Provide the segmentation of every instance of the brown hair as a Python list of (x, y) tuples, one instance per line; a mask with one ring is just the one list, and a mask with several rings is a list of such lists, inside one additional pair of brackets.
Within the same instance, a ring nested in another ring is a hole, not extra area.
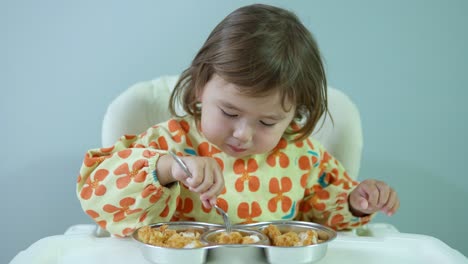
[(311, 134), (322, 114), (327, 111), (327, 83), (324, 69), (318, 46), (311, 33), (300, 21), (296, 15), (289, 11), (268, 5), (256, 4), (239, 8), (222, 20), (213, 30), (193, 60), (190, 66), (181, 75), (171, 95), (169, 107), (172, 114), (176, 116), (175, 105), (179, 102), (187, 113), (193, 116), (196, 120), (200, 120), (200, 111), (197, 107), (197, 97), (201, 94), (204, 87), (211, 77), (215, 73), (228, 82), (244, 88), (240, 92), (254, 96), (261, 96), (275, 90), (280, 92), (284, 107), (287, 100), (296, 105), (296, 118), (306, 118), (305, 122), (298, 130), (288, 133), (300, 135), (294, 140), (302, 140)]

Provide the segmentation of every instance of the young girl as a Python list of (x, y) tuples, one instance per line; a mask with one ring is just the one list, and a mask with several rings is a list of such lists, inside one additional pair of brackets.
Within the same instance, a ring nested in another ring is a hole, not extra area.
[[(126, 236), (142, 225), (160, 222), (186, 220), (216, 223), (222, 223), (222, 218), (212, 206), (216, 204), (228, 212), (231, 220), (234, 224), (276, 220), (298, 220), (318, 222), (336, 229), (353, 228), (368, 222), (372, 213), (382, 211), (390, 215), (399, 208), (399, 200), (394, 190), (382, 181), (368, 180), (358, 184), (350, 179), (342, 166), (317, 142), (308, 138), (322, 114), (327, 111), (326, 77), (317, 45), (310, 33), (291, 12), (275, 7), (263, 5), (252, 5), (240, 8), (229, 15), (213, 30), (188, 69), (183, 72), (171, 96), (170, 109), (175, 117), (175, 105), (180, 102), (187, 114), (156, 125), (139, 135), (125, 135), (112, 147), (89, 150), (86, 155), (78, 177), (77, 193), (83, 208), (101, 227), (118, 236)], [(168, 149), (176, 152), (187, 165), (191, 178), (168, 153)]]

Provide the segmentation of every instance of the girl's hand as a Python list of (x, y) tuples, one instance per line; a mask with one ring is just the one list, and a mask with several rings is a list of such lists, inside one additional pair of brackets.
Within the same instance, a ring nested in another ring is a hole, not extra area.
[(199, 193), (201, 201), (206, 208), (209, 208), (216, 203), (217, 196), (221, 193), (224, 188), (224, 179), (220, 168), (215, 159), (208, 157), (187, 156), (183, 157), (179, 157), (186, 165), (191, 174), (191, 178), (177, 162), (173, 161), (171, 168), (171, 174), (174, 179), (179, 181), (186, 185), (193, 192)]
[(351, 212), (356, 216), (362, 216), (367, 214), (371, 214), (378, 211), (381, 211), (385, 213), (389, 216), (393, 215), (398, 209), (400, 204), (399, 198), (394, 190), (384, 182), (370, 179), (368, 179), (361, 182), (351, 193), (349, 197), (349, 204)]

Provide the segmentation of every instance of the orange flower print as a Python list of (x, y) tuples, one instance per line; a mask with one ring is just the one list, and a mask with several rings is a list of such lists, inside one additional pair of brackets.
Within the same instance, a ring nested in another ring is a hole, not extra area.
[(136, 138), (138, 136), (134, 135), (132, 135), (126, 134), (128, 135), (124, 135), (125, 140), (132, 140)]
[(131, 148), (145, 148), (146, 146), (140, 143), (133, 143), (128, 146)]
[(340, 172), (339, 170), (335, 168), (325, 175), (324, 181), (325, 181), (330, 184), (337, 186), (341, 185), (344, 190), (350, 190), (352, 187), (357, 185), (357, 182), (353, 181), (346, 172), (343, 172), (343, 177), (340, 177)]
[(289, 159), (287, 155), (283, 152), (282, 153), (281, 149), (285, 149), (287, 146), (287, 141), (283, 138), (281, 138), (279, 142), (272, 152), (267, 158), (267, 164), (268, 164), (272, 167), (276, 166), (276, 162), (278, 159), (280, 167), (284, 168), (288, 167), (289, 163)]
[(322, 171), (324, 170), (328, 167), (328, 163), (332, 157), (331, 156), (328, 152), (323, 152), (321, 156), (322, 156), (322, 159), (320, 165), (319, 163), (319, 167)]
[(241, 223), (243, 224), (256, 222), (253, 218), (259, 217), (262, 213), (261, 207), (260, 206), (258, 202), (251, 202), (251, 208), (247, 202), (243, 202), (239, 204), (237, 212), (239, 218), (241, 219), (245, 219), (246, 220)]
[(290, 127), (292, 131), (296, 132), (300, 130), (300, 126), (296, 123), (298, 122), (293, 121), (292, 123), (291, 121)]
[(157, 142), (153, 141), (152, 140), (149, 144), (149, 146), (155, 148), (155, 149), (164, 150), (168, 150), (169, 148), (166, 140), (163, 136), (159, 136), (161, 137), (158, 137)]
[[(304, 196), (299, 202), (298, 210), (301, 212), (309, 212), (312, 208), (311, 204), (310, 206), (310, 201), (312, 197), (311, 194), (312, 194), (312, 190), (310, 189), (305, 189)], [(307, 199), (304, 199), (304, 197), (307, 197)]]
[(289, 177), (285, 177), (281, 178), (281, 185), (277, 178), (272, 178), (269, 183), (269, 189), (272, 194), (277, 194), (273, 198), (269, 200), (268, 205), (268, 209), (272, 212), (276, 212), (278, 202), (281, 202), (281, 207), (283, 212), (288, 212), (290, 209), (292, 205), (292, 201), (290, 197), (286, 196), (285, 193), (289, 192), (292, 188), (292, 182)]
[(301, 177), (301, 178), (300, 182), (302, 187), (306, 187), (308, 179), (313, 166), (314, 167), (317, 166), (318, 158), (316, 153), (310, 151), (308, 152), (312, 154), (312, 156), (301, 156), (298, 161), (298, 164), (300, 169), (305, 171), (305, 172)]
[(100, 148), (101, 153), (102, 152), (105, 152), (110, 153), (114, 148), (114, 146), (110, 146), (112, 147)]
[(145, 181), (147, 175), (147, 171), (143, 168), (148, 167), (148, 161), (143, 159), (142, 160), (138, 160), (134, 163), (132, 167), (132, 171), (130, 171), (127, 163), (124, 163), (114, 170), (114, 174), (118, 176), (119, 175), (125, 175), (124, 177), (120, 177), (116, 182), (119, 189), (122, 189), (128, 186), (131, 181), (133, 180), (136, 182), (140, 183)]
[(116, 154), (123, 159), (125, 159), (131, 155), (132, 154), (132, 150), (130, 149), (127, 149), (120, 151)]
[(302, 148), (304, 146), (304, 142), (302, 141), (298, 141), (294, 142), (295, 146), (299, 148)]
[[(226, 212), (227, 212), (229, 208), (228, 204), (226, 200), (222, 198), (218, 198), (216, 202), (217, 205)], [(215, 208), (214, 210), (219, 214), (220, 214)]]
[(300, 212), (306, 213), (310, 211), (311, 209), (312, 211), (312, 205), (311, 207), (310, 199), (306, 200), (301, 200), (300, 204), (299, 202), (299, 207), (298, 207)]
[(96, 222), (102, 229), (106, 229), (107, 222), (105, 220), (97, 221), (97, 219), (100, 215), (96, 212), (93, 210), (86, 210), (85, 212), (92, 218), (96, 221)]
[(341, 210), (343, 209), (345, 204), (347, 203), (348, 199), (348, 194), (345, 192), (340, 192), (336, 197), (336, 203), (337, 205), (336, 210)]
[(189, 124), (184, 120), (180, 120), (182, 121), (178, 122), (175, 120), (170, 120), (168, 123), (168, 128), (172, 135), (172, 139), (176, 142), (178, 143), (182, 142), (182, 138), (185, 138), (187, 145), (191, 147), (192, 145), (190, 138), (187, 135), (190, 129), (190, 128)]
[(328, 191), (321, 186), (319, 185), (315, 185), (311, 187), (313, 191), (312, 191), (318, 199), (323, 200), (328, 200), (330, 197), (330, 195)]
[(309, 146), (311, 150), (315, 150), (315, 146), (314, 145), (310, 139), (309, 137), (306, 141), (307, 145)]
[(316, 155), (311, 155), (313, 156), (301, 156), (299, 159), (299, 168), (302, 170), (311, 170), (313, 166), (316, 166), (318, 159)]
[(161, 197), (163, 193), (163, 191), (162, 187), (157, 187), (153, 185), (149, 185), (143, 190), (142, 195), (142, 197), (145, 198), (149, 196), (150, 196), (150, 203), (156, 203)]
[(319, 182), (322, 187), (325, 187), (331, 184), (337, 186), (341, 185), (344, 190), (350, 190), (352, 187), (357, 185), (357, 182), (353, 181), (345, 171), (341, 171), (335, 168), (329, 171), (328, 168), (330, 162), (337, 162), (337, 160), (332, 157), (328, 152), (324, 152), (322, 162), (319, 166), (320, 170)]
[[(200, 156), (208, 157), (212, 157), (216, 154), (221, 152), (220, 150), (207, 142), (202, 142), (198, 147), (198, 152)], [(224, 164), (222, 160), (220, 158), (216, 157), (214, 159), (216, 160), (222, 171), (224, 168)]]
[(307, 171), (301, 177), (300, 181), (301, 187), (303, 187), (304, 188), (307, 184), (308, 178), (310, 174), (311, 166), (311, 165), (307, 156), (302, 156), (298, 159), (299, 169)]
[(144, 219), (145, 221), (148, 214), (148, 211), (146, 211), (140, 216), (139, 221), (140, 223), (144, 221)]
[(259, 178), (254, 175), (249, 174), (257, 171), (258, 165), (255, 159), (249, 159), (246, 165), (244, 159), (237, 159), (234, 163), (233, 168), (235, 173), (241, 176), (236, 180), (235, 184), (235, 188), (238, 192), (242, 192), (244, 189), (244, 182), (248, 181), (249, 190), (253, 192), (258, 191), (260, 184)]
[(330, 220), (329, 218), (329, 221), (328, 225), (332, 226), (336, 226), (344, 221), (344, 216), (340, 214), (338, 214), (334, 215)]
[(299, 211), (305, 214), (310, 213), (310, 211), (314, 210), (314, 214), (319, 215), (320, 215), (319, 218), (327, 219), (330, 213), (326, 210), (326, 205), (322, 201), (318, 199), (318, 197), (314, 195), (314, 196), (310, 198), (307, 200), (301, 202), (299, 209)]
[(83, 187), (80, 193), (81, 199), (82, 197), (85, 201), (86, 200), (90, 199), (93, 194), (97, 196), (101, 196), (105, 194), (107, 189), (106, 189), (105, 185), (99, 184), (108, 176), (109, 172), (109, 171), (105, 169), (100, 169), (95, 172), (95, 173), (93, 178), (95, 179), (91, 180), (91, 176), (87, 178), (86, 182)]
[[(227, 201), (225, 199), (221, 198), (217, 198), (216, 203), (216, 204), (226, 212), (227, 212), (229, 207)], [(217, 214), (221, 215), (220, 214), (214, 207), (208, 208), (204, 207), (203, 203), (201, 203), (201, 208), (205, 213), (209, 213), (212, 210), (214, 210)]]
[(122, 233), (124, 237), (129, 235), (132, 234), (135, 229), (136, 228), (125, 228), (122, 232)]
[(162, 212), (161, 212), (159, 216), (165, 218), (163, 217), (167, 217), (169, 214), (169, 202), (171, 198), (171, 195), (169, 195), (165, 202), (165, 207)]
[(178, 202), (175, 213), (174, 212), (173, 219), (177, 219), (177, 221), (183, 220), (188, 221), (192, 221), (196, 220), (192, 217), (187, 217), (186, 214), (188, 214), (192, 212), (193, 210), (193, 200), (190, 198), (187, 198), (183, 199), (179, 199), (177, 200)]
[(324, 201), (328, 200), (330, 197), (330, 193), (319, 184), (315, 184), (312, 188), (309, 193), (314, 193), (314, 194), (311, 198), (306, 201), (303, 201), (300, 208), (300, 211), (305, 212), (307, 212), (313, 209), (317, 211), (325, 211), (326, 207)]
[(104, 205), (103, 210), (108, 213), (113, 213), (113, 220), (114, 222), (118, 222), (126, 218), (127, 215), (130, 215), (142, 211), (142, 208), (134, 209), (129, 208), (134, 204), (136, 200), (135, 199), (130, 197), (127, 197), (120, 200), (119, 205), (122, 207), (117, 207), (113, 205), (109, 204)]
[(148, 158), (154, 157), (156, 154), (155, 152), (147, 150), (144, 150), (143, 155), (143, 157)]
[(88, 167), (92, 167), (98, 164), (99, 164), (107, 158), (111, 157), (113, 155), (107, 156), (95, 156), (88, 153), (86, 153), (85, 156), (84, 161), (84, 165)]

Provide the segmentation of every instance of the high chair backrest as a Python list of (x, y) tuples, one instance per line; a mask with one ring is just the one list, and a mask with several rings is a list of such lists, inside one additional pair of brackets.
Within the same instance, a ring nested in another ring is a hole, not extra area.
[[(169, 119), (171, 116), (168, 110), (169, 97), (178, 79), (178, 76), (164, 76), (154, 80), (138, 83), (130, 87), (113, 100), (108, 107), (103, 121), (102, 130), (102, 146), (112, 146), (123, 134), (138, 134), (144, 131), (153, 125)], [(353, 102), (341, 91), (328, 87), (328, 94), (329, 110), (333, 120), (328, 116), (323, 123), (324, 115), (321, 119), (311, 136), (323, 144), (329, 152), (343, 164), (351, 178), (356, 179), (359, 173), (362, 151), (363, 141), (361, 123), (359, 111)], [(179, 107), (176, 112), (183, 114), (183, 110)]]

